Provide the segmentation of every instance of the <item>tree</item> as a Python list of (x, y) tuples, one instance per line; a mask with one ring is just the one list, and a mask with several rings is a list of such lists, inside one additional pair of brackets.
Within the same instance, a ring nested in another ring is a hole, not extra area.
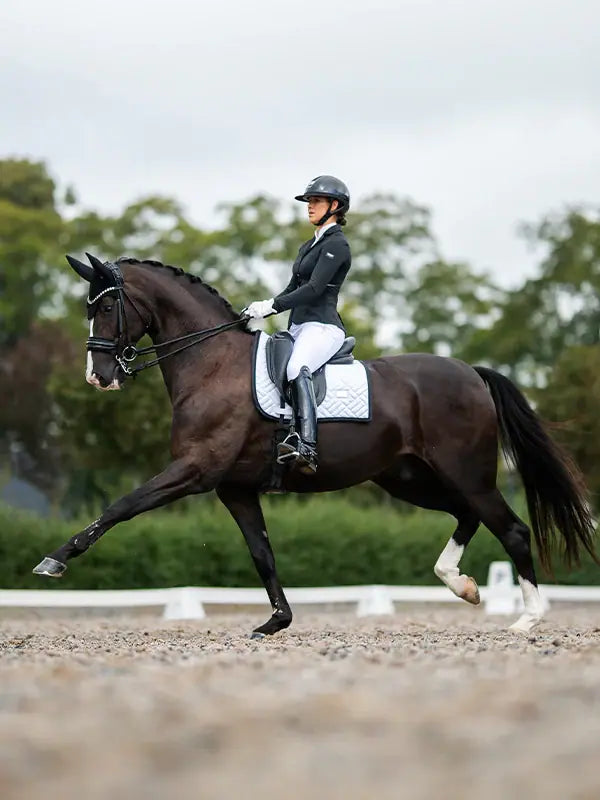
[(72, 343), (58, 324), (48, 321), (34, 323), (26, 334), (5, 351), (0, 361), (0, 451), (8, 461), (9, 451), (21, 453), (16, 471), (20, 477), (31, 481), (47, 491), (56, 488), (59, 475), (59, 457), (54, 420), (55, 409), (48, 391), (48, 381), (52, 372), (74, 349)]
[(24, 160), (0, 160), (0, 348), (15, 344), (19, 337), (25, 335), (52, 292), (52, 260), (56, 256), (64, 229), (63, 223), (55, 202), (55, 185), (43, 163)]
[(407, 199), (388, 195), (376, 194), (368, 197), (353, 209), (348, 226), (348, 235), (351, 241), (353, 258), (351, 271), (343, 291), (345, 298), (352, 299), (364, 320), (371, 320), (375, 328), (377, 344), (393, 348), (400, 347), (402, 331), (411, 315), (406, 302), (410, 274), (424, 263), (437, 257), (437, 246), (430, 230), (430, 216), (428, 210)]
[(52, 294), (52, 265), (64, 228), (57, 206), (55, 184), (43, 163), (14, 159), (0, 160), (0, 455), (8, 462), (9, 452), (21, 452), (20, 467), (24, 477), (33, 479), (46, 489), (55, 471), (55, 457), (48, 432), (51, 415), (45, 384), (58, 350), (66, 344), (61, 329), (38, 323), (41, 310)]
[(559, 357), (548, 378), (547, 385), (536, 393), (539, 413), (551, 422), (555, 423), (553, 433), (566, 447), (584, 473), (588, 484), (593, 492), (595, 505), (599, 507), (600, 489), (600, 345), (572, 347), (565, 349)]
[(565, 348), (598, 343), (600, 327), (600, 212), (594, 209), (574, 208), (546, 216), (538, 224), (523, 226), (523, 234), (541, 256), (538, 275), (507, 295), (499, 317), (489, 329), (478, 336), (479, 351), (488, 354), (486, 359), (522, 382), (542, 385), (550, 369)]
[(489, 327), (503, 298), (502, 292), (495, 286), (488, 275), (475, 273), (466, 264), (446, 262), (439, 259), (422, 265), (411, 278), (405, 298), (410, 314), (411, 330), (403, 335), (402, 342), (405, 350), (428, 352), (468, 359), (476, 348), (476, 337), (479, 332)]

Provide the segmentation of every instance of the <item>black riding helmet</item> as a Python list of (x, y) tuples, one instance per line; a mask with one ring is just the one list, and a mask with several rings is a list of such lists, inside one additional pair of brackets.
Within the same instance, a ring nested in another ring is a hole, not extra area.
[(339, 179), (333, 176), (327, 175), (321, 175), (310, 181), (306, 188), (304, 193), (295, 197), (296, 200), (307, 203), (310, 197), (322, 197), (338, 200), (338, 207), (333, 213), (331, 210), (331, 202), (327, 213), (316, 223), (318, 226), (323, 225), (332, 214), (343, 214), (349, 210), (350, 204), (350, 194), (347, 186)]

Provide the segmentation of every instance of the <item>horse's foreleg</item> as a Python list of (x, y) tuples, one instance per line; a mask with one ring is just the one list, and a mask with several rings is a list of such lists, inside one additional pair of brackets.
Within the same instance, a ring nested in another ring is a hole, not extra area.
[(223, 485), (217, 488), (217, 495), (229, 511), (242, 532), (257, 570), (267, 592), (273, 611), (271, 618), (264, 624), (254, 630), (252, 636), (254, 638), (273, 634), (289, 626), (292, 620), (292, 613), (277, 575), (274, 556), (268, 537), (258, 494), (254, 491), (239, 487)]
[(201, 484), (198, 466), (189, 460), (181, 459), (170, 464), (166, 469), (132, 492), (119, 499), (108, 507), (101, 516), (82, 531), (70, 538), (65, 544), (42, 560), (32, 571), (36, 574), (59, 577), (66, 571), (66, 561), (82, 554), (106, 532), (118, 523), (132, 518), (141, 513), (164, 505), (174, 500), (194, 492), (205, 491), (213, 487), (204, 488)]

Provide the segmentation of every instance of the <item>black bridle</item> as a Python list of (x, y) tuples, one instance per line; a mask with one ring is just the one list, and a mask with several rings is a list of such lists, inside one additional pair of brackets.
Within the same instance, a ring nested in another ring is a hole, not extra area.
[[(104, 295), (116, 295), (118, 311), (118, 320), (117, 337), (113, 339), (89, 336), (86, 345), (88, 352), (99, 352), (113, 355), (123, 372), (128, 376), (134, 377), (141, 371), (158, 364), (163, 360), (217, 335), (247, 322), (248, 318), (243, 316), (236, 320), (213, 327), (194, 332), (143, 348), (138, 348), (129, 341), (124, 301), (125, 296), (144, 324), (144, 334), (149, 330), (149, 324), (144, 322), (144, 317), (133, 300), (125, 291), (123, 278), (119, 270), (115, 270), (113, 274), (115, 281), (115, 285), (105, 289), (93, 299), (88, 298), (88, 307), (92, 306)], [(159, 349), (185, 341), (185, 345), (133, 367), (133, 363), (138, 357), (152, 353), (158, 353)]]

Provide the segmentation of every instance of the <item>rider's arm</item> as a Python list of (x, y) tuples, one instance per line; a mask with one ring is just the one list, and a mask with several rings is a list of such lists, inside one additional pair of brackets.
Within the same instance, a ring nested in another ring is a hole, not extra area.
[(288, 295), (298, 287), (298, 277), (296, 273), (293, 273), (290, 281), (288, 285), (281, 291), (277, 297), (281, 297), (284, 295)]
[(345, 240), (334, 240), (325, 244), (308, 282), (288, 293), (289, 286), (280, 294), (274, 298), (273, 306), (277, 313), (294, 308), (300, 305), (306, 305), (322, 295), (331, 280), (339, 268), (349, 257), (349, 246)]

